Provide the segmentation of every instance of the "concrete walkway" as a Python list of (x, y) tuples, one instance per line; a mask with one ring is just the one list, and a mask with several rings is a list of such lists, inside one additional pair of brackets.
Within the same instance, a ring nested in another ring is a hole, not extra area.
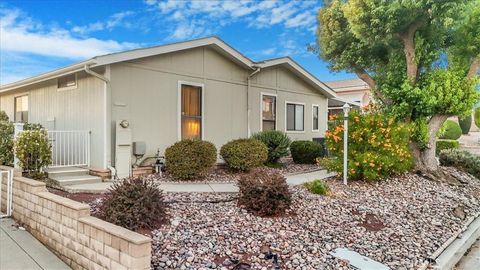
[[(159, 185), (161, 189), (166, 192), (212, 192), (217, 193), (234, 192), (238, 192), (238, 187), (233, 183), (182, 183), (163, 183)], [(285, 176), (288, 184), (293, 186), (303, 184), (303, 183), (317, 179), (324, 179), (335, 175), (335, 173), (329, 173), (325, 169), (311, 172)], [(100, 193), (106, 191), (112, 184), (112, 182), (104, 182), (100, 183), (86, 184), (65, 186), (66, 191), (73, 193), (85, 192), (92, 193)]]
[(467, 270), (480, 269), (480, 239), (478, 239), (473, 245), (470, 249), (470, 250), (460, 261), (455, 268), (457, 270)]
[(480, 155), (480, 132), (471, 132), (467, 135), (462, 135), (460, 139), (459, 138), (460, 145), (460, 149), (467, 151), (473, 154)]
[(15, 222), (10, 219), (0, 219), (0, 269), (3, 270), (48, 270), (66, 270), (72, 268), (69, 267), (55, 255), (44, 246), (29, 233), (14, 226)]

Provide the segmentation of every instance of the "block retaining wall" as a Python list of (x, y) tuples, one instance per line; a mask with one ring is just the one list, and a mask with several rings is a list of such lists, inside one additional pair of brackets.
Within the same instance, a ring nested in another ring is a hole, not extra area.
[[(21, 177), (17, 174), (14, 178), (13, 193), (13, 219), (22, 224), (29, 232), (50, 249), (67, 264), (74, 269), (113, 269), (117, 270), (128, 269), (150, 269), (151, 255), (151, 242), (150, 238), (91, 216), (89, 206), (48, 192), (45, 183), (27, 178)], [(5, 204), (5, 189), (2, 189), (2, 208)], [(6, 179), (1, 179), (1, 183), (5, 188)]]

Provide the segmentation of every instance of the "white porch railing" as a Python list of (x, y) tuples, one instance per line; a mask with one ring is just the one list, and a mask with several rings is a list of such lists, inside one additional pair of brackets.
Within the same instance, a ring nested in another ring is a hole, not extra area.
[(48, 167), (58, 167), (81, 166), (90, 166), (90, 149), (91, 145), (90, 140), (91, 131), (69, 131), (49, 130), (48, 133), (49, 140), (52, 146), (52, 164)]
[(4, 170), (0, 169), (0, 218), (12, 216), (13, 206), (12, 200), (13, 198), (13, 170)]

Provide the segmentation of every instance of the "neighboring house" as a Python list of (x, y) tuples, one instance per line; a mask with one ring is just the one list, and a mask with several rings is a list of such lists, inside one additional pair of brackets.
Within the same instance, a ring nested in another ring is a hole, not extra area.
[[(211, 141), (218, 147), (235, 138), (243, 138), (261, 130), (272, 129), (284, 131), (294, 140), (310, 140), (323, 137), (327, 126), (327, 105), (329, 99), (337, 99), (335, 92), (287, 56), (255, 63), (215, 36), (190, 41), (99, 56), (50, 72), (0, 87), (0, 110), (4, 110), (15, 122), (26, 122), (39, 123), (49, 129), (53, 146), (54, 166), (90, 166), (94, 171), (115, 167), (120, 176), (129, 173), (132, 161), (132, 142), (145, 142), (147, 156), (154, 156), (158, 149), (161, 154), (170, 145), (181, 139), (195, 138)], [(83, 137), (86, 131), (90, 132), (87, 141)]]
[[(325, 82), (325, 84), (335, 91), (338, 97), (343, 100), (357, 104), (361, 107), (365, 107), (370, 103), (372, 98), (370, 88), (363, 80), (356, 78), (358, 79), (350, 79), (333, 81)], [(329, 107), (330, 113), (336, 114), (341, 112), (341, 106), (344, 105), (340, 102), (336, 102), (333, 100), (329, 102)]]

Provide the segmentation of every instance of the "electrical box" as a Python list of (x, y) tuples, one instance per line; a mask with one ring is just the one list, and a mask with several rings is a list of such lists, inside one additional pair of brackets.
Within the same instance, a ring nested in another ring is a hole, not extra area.
[(141, 141), (136, 141), (138, 142), (133, 142), (133, 155), (136, 156), (144, 156), (146, 153), (146, 146), (145, 142)]
[(132, 134), (128, 121), (124, 120), (120, 120), (116, 122), (115, 145), (115, 168), (117, 172), (117, 177), (120, 179), (128, 177), (131, 175), (131, 167), (132, 145)]

